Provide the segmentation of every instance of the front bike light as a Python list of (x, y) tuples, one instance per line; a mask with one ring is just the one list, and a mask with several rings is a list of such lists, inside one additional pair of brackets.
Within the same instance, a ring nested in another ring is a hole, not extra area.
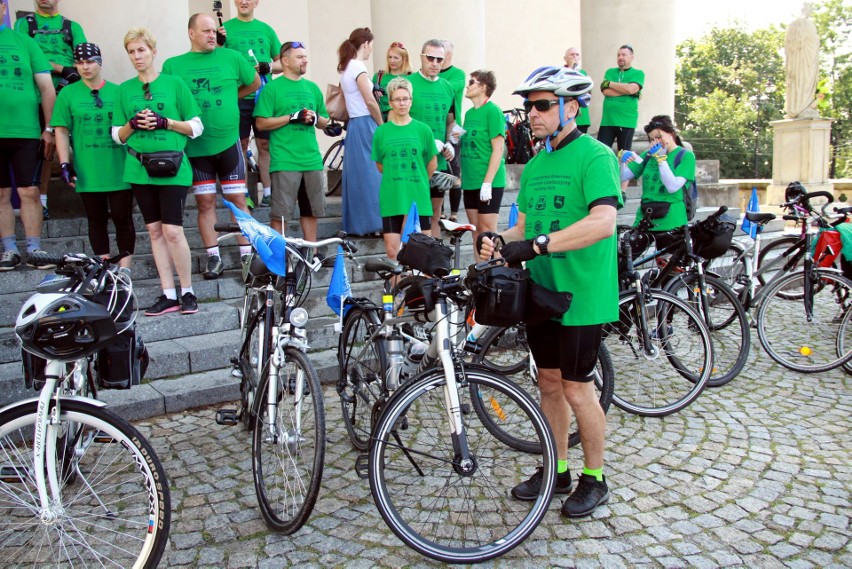
[(309, 316), (307, 310), (301, 307), (299, 307), (292, 310), (289, 317), (289, 320), (292, 326), (299, 328), (303, 328), (306, 324), (308, 320)]

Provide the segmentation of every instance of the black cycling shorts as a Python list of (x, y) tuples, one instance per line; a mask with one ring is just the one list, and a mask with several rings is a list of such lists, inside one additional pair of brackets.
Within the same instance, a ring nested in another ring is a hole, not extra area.
[(595, 367), (602, 338), (603, 325), (565, 326), (556, 321), (548, 320), (542, 324), (528, 328), (527, 333), (530, 350), (539, 369), (560, 369), (563, 380), (581, 382), (593, 381), (592, 373)]
[(39, 152), (41, 148), (41, 139), (0, 138), (0, 187), (4, 188), (17, 187), (29, 187), (41, 185), (36, 176), (39, 172), (38, 166), (40, 161)]
[[(397, 215), (395, 216), (382, 217), (382, 233), (402, 234), (404, 215)], [(431, 216), (419, 216), (421, 231), (426, 231), (431, 229)]]

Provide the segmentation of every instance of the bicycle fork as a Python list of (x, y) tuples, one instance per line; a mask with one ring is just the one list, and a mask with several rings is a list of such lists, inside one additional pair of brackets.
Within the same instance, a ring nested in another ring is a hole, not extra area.
[[(265, 440), (275, 445), (281, 444), (286, 445), (289, 453), (296, 453), (302, 442), (302, 408), (306, 394), (305, 389), (305, 372), (299, 367), (294, 377), (282, 377), (280, 372), (284, 366), (286, 357), (285, 348), (292, 342), (287, 331), (282, 334), (279, 326), (273, 326), (271, 331), (273, 347), (269, 368), (269, 379), (267, 389), (267, 412), (268, 420), (266, 426), (267, 431)], [(294, 398), (293, 413), (291, 423), (279, 429), (278, 424), (278, 403), (285, 390), (292, 391)]]

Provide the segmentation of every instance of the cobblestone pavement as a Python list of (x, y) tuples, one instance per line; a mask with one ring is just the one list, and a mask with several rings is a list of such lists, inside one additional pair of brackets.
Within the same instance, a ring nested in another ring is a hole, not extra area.
[[(605, 470), (611, 490), (611, 501), (588, 519), (569, 521), (560, 517), (558, 498), (536, 532), (513, 552), (485, 566), (572, 567), (852, 567), (850, 536), (850, 491), (852, 487), (852, 438), (849, 431), (852, 378), (840, 371), (809, 377), (788, 372), (767, 358), (755, 344), (749, 364), (739, 377), (723, 388), (707, 390), (690, 408), (663, 419), (636, 417), (611, 408), (608, 418), (608, 443)], [(325, 471), (320, 497), (309, 523), (292, 537), (268, 533), (259, 513), (252, 481), (249, 436), (240, 428), (215, 425), (213, 408), (197, 409), (137, 423), (150, 438), (171, 477), (173, 514), (171, 536), (163, 566), (220, 567), (329, 567), (422, 567), (439, 565), (407, 548), (387, 528), (373, 505), (367, 480), (358, 479), (352, 469), (355, 459), (341, 422), (338, 396), (332, 387), (325, 388), (328, 434)], [(572, 449), (569, 463), (576, 469), (581, 467), (581, 451)]]

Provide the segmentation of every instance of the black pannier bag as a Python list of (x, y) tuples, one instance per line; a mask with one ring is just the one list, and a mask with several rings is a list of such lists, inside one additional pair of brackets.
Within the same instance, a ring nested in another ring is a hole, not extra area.
[(733, 235), (736, 229), (736, 225), (727, 215), (716, 217), (712, 216), (696, 223), (690, 229), (690, 235), (692, 239), (694, 252), (705, 259), (713, 259), (724, 255), (731, 243)]
[(141, 337), (137, 334), (135, 325), (117, 336), (114, 341), (105, 348), (98, 352), (95, 367), (95, 375), (98, 386), (102, 389), (128, 389), (133, 385), (137, 385), (141, 383), (148, 365), (149, 358), (147, 350)]
[(452, 266), (453, 250), (439, 239), (420, 233), (411, 233), (407, 244), (403, 245), (396, 259), (401, 263), (425, 274), (438, 277), (448, 275)]
[(523, 320), (525, 313), (529, 274), (527, 270), (502, 266), (492, 267), (480, 272), (472, 265), (469, 270), (466, 282), (474, 294), (475, 318), (477, 323), (492, 326), (512, 326)]

